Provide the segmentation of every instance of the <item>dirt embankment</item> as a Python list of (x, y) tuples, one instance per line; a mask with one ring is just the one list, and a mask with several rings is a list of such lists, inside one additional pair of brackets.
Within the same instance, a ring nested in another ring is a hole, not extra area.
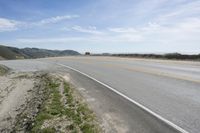
[(30, 121), (34, 121), (34, 117), (37, 115), (38, 111), (38, 107), (42, 104), (44, 91), (43, 88), (44, 84), (42, 80), (43, 74), (29, 73), (14, 73), (4, 76), (0, 76), (0, 128), (0, 132), (14, 132), (20, 130), (28, 129), (31, 125), (30, 124), (32, 123), (28, 123), (28, 118), (29, 120)]
[(99, 132), (101, 131), (98, 125), (98, 122), (94, 114), (83, 101), (78, 93), (74, 92), (73, 87), (68, 83), (63, 78), (56, 74), (47, 74), (42, 72), (38, 72), (20, 73), (10, 72), (10, 73), (0, 77), (0, 132), (6, 133), (15, 132), (49, 132), (47, 133), (56, 132), (95, 132)]

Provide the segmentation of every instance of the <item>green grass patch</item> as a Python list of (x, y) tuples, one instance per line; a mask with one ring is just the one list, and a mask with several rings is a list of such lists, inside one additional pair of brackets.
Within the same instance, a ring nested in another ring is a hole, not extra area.
[[(100, 132), (100, 131), (96, 123), (94, 113), (88, 108), (87, 104), (82, 103), (74, 94), (73, 90), (69, 84), (65, 82), (64, 83), (64, 94), (61, 95), (59, 90), (60, 84), (61, 81), (57, 80), (53, 80), (49, 78), (46, 81), (46, 88), (47, 92), (45, 95), (46, 99), (41, 107), (39, 112), (35, 119), (34, 125), (31, 131), (31, 132), (36, 133), (55, 133), (57, 128), (54, 127), (54, 125), (50, 127), (42, 129), (41, 128), (45, 121), (48, 120), (52, 120), (55, 118), (66, 118), (69, 123), (64, 126), (64, 129), (66, 129), (66, 132), (77, 133), (81, 132), (82, 133), (96, 133)], [(62, 103), (61, 101), (62, 95), (64, 95), (65, 101), (66, 99), (66, 103)]]
[(55, 133), (57, 131), (53, 128), (45, 128), (40, 131), (43, 133)]
[(73, 90), (71, 89), (69, 84), (65, 83), (64, 84), (64, 89), (65, 95), (67, 99), (67, 107), (65, 109), (65, 114), (70, 118), (73, 123), (73, 125), (70, 125), (71, 129), (79, 129), (81, 132), (86, 133), (96, 133), (100, 132), (98, 127), (95, 121), (95, 117), (93, 112), (88, 108), (87, 104), (82, 103), (76, 99), (74, 98), (73, 94)]
[(49, 79), (45, 81), (48, 83), (46, 85), (46, 89), (49, 91), (46, 94), (47, 99), (44, 102), (40, 111), (36, 117), (35, 122), (35, 124), (31, 131), (35, 133), (40, 132), (44, 133), (47, 132), (47, 133), (50, 132), (50, 133), (52, 132), (54, 133), (54, 129), (52, 128), (42, 129), (41, 131), (41, 127), (45, 120), (51, 119), (52, 118), (57, 115), (61, 115), (63, 110), (63, 108), (62, 104), (60, 100), (61, 96), (59, 92), (58, 88), (60, 84), (55, 82), (55, 81)]

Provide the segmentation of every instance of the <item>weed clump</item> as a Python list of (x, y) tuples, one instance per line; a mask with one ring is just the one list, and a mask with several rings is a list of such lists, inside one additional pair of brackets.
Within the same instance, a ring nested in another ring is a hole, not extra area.
[(46, 93), (46, 97), (47, 97), (42, 106), (39, 113), (37, 115), (35, 119), (34, 127), (33, 127), (31, 131), (35, 133), (38, 132), (44, 132), (49, 131), (53, 132), (54, 130), (51, 128), (40, 129), (43, 124), (45, 120), (52, 119), (54, 116), (62, 114), (63, 107), (61, 101), (60, 102), (61, 94), (60, 96), (58, 88), (60, 84), (59, 84), (52, 80), (46, 80), (46, 88), (48, 91), (48, 93)]
[(7, 67), (3, 65), (0, 65), (0, 76), (5, 75), (10, 69)]
[[(67, 83), (57, 79), (51, 80), (53, 79), (48, 78), (46, 81), (46, 87), (47, 93), (45, 93), (45, 97), (46, 97), (40, 109), (40, 110), (35, 119), (34, 125), (32, 128), (31, 132), (36, 133), (36, 132), (43, 133), (67, 132), (76, 133), (82, 132), (83, 133), (96, 133), (100, 132), (100, 129), (97, 124), (94, 113), (88, 108), (87, 104), (84, 103), (79, 100), (75, 95), (71, 86)], [(57, 128), (55, 125), (60, 122), (54, 122), (57, 120), (63, 121), (63, 119), (65, 119), (63, 123), (62, 122), (62, 127)], [(47, 123), (52, 123), (47, 126), (44, 126), (45, 121)], [(61, 95), (60, 87), (63, 87), (63, 91)], [(62, 103), (62, 99), (65, 99), (66, 102)], [(64, 125), (64, 130), (63, 128)]]

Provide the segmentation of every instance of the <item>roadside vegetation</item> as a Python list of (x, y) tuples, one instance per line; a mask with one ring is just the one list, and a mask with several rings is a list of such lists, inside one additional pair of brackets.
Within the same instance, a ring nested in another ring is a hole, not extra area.
[(5, 75), (9, 70), (9, 68), (5, 66), (1, 65), (0, 66), (0, 76)]
[(170, 53), (166, 54), (162, 54), (164, 55), (160, 54), (112, 54), (111, 56), (127, 57), (131, 57), (144, 58), (160, 59), (166, 59), (181, 60), (195, 60), (200, 61), (200, 54), (193, 55), (189, 55), (177, 53)]
[(46, 88), (44, 88), (48, 91), (45, 93), (45, 99), (42, 105), (41, 106), (40, 110), (35, 119), (35, 120), (32, 125), (31, 132), (36, 133), (52, 133), (59, 132), (84, 133), (96, 133), (100, 132), (100, 127), (99, 129), (98, 123), (94, 114), (88, 107), (87, 104), (83, 103), (82, 101), (73, 90), (73, 89), (69, 84), (65, 82), (60, 79), (51, 78), (47, 78), (46, 81)]

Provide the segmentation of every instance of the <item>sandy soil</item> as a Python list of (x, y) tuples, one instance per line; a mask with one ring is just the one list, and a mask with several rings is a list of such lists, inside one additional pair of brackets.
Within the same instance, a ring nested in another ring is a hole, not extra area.
[[(48, 89), (46, 89), (47, 85), (47, 77), (56, 80), (60, 85), (58, 89), (61, 97), (61, 103), (65, 106), (63, 107), (69, 106), (66, 100), (67, 100), (66, 95), (64, 91), (64, 83), (65, 81), (69, 82), (69, 75), (60, 75), (56, 73), (46, 74), (48, 73), (38, 72), (11, 72), (3, 76), (0, 76), (0, 133), (7, 133), (18, 132), (22, 133), (26, 132), (30, 132), (36, 123), (35, 121), (37, 116), (41, 110), (44, 104), (47, 97), (47, 93)], [(41, 128), (42, 129), (53, 127), (56, 131), (60, 132), (64, 132), (68, 129), (66, 129), (67, 124), (69, 127), (73, 122), (68, 119), (66, 115), (62, 117), (54, 117), (56, 118), (45, 120)], [(76, 107), (78, 105), (79, 101), (83, 101), (82, 97), (75, 91), (73, 91), (73, 99), (75, 99), (78, 101), (74, 101)], [(92, 124), (99, 124), (95, 119)]]
[[(0, 132), (12, 132), (18, 130), (24, 130), (20, 128), (27, 128), (26, 118), (21, 119), (22, 114), (23, 114), (29, 111), (30, 115), (26, 115), (29, 116), (34, 115), (34, 112), (36, 115), (37, 111), (36, 108), (32, 110), (32, 109), (28, 107), (35, 106), (39, 106), (40, 102), (36, 102), (39, 100), (31, 100), (35, 98), (36, 98), (36, 94), (41, 87), (37, 87), (42, 83), (39, 79), (40, 74), (30, 73), (14, 73), (3, 76), (0, 76)], [(25, 124), (20, 126), (17, 124)], [(17, 127), (17, 126), (21, 127), (19, 128)]]

